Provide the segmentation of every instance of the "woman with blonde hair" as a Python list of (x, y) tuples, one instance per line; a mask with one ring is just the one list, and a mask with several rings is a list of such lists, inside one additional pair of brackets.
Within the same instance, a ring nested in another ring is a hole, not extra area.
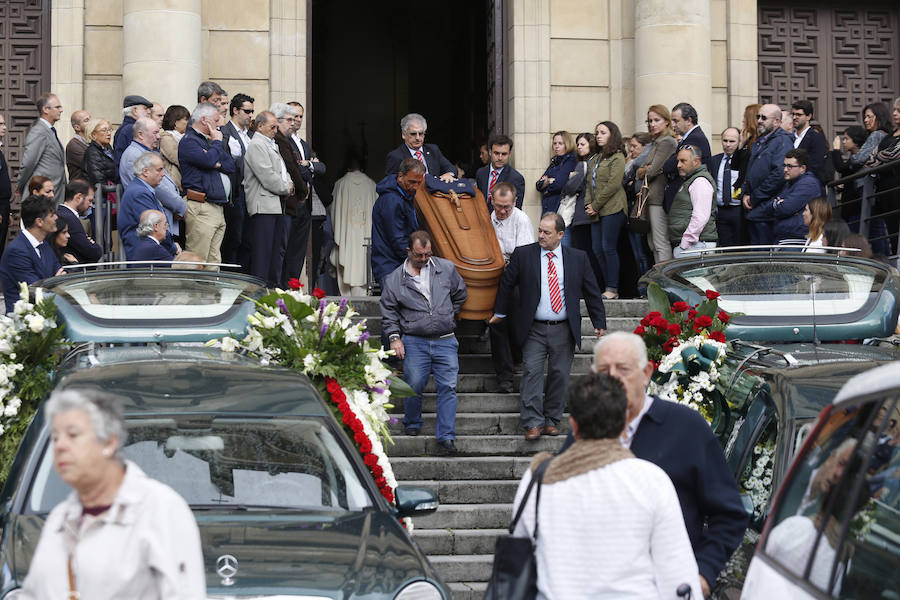
[(550, 164), (536, 184), (536, 190), (542, 194), (542, 214), (548, 212), (557, 212), (563, 187), (569, 179), (569, 175), (575, 168), (577, 161), (575, 154), (575, 141), (573, 135), (566, 131), (562, 130), (556, 132), (552, 135)]
[(821, 253), (826, 252), (822, 248), (824, 245), (824, 232), (825, 224), (831, 220), (832, 216), (832, 211), (831, 206), (827, 199), (819, 197), (820, 198), (814, 198), (808, 202), (802, 213), (803, 221), (809, 230), (804, 247), (804, 252)]
[(668, 236), (668, 218), (663, 206), (666, 181), (662, 168), (667, 159), (674, 154), (677, 145), (671, 126), (671, 117), (668, 109), (660, 104), (649, 107), (647, 114), (648, 131), (653, 139), (652, 145), (643, 165), (637, 172), (638, 181), (646, 177), (649, 189), (648, 199), (651, 230), (648, 241), (657, 263), (672, 259), (672, 250)]

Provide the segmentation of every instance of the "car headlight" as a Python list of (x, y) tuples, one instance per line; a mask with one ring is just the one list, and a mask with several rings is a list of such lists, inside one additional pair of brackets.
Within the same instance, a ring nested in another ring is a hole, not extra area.
[(443, 600), (443, 596), (439, 589), (432, 583), (425, 581), (417, 581), (406, 586), (396, 595), (395, 600)]

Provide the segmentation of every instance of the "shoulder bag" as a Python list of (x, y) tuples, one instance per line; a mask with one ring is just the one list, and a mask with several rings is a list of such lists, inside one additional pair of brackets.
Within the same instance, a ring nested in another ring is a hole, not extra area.
[[(509, 535), (500, 536), (496, 541), (493, 566), (490, 580), (485, 595), (485, 600), (534, 600), (537, 596), (537, 563), (535, 551), (538, 534), (538, 511), (543, 475), (552, 458), (545, 461), (536, 469), (523, 497), (518, 509), (509, 527)], [(535, 527), (532, 537), (512, 537), (513, 533), (535, 483), (537, 487), (535, 506)]]
[(636, 195), (635, 199), (628, 216), (628, 223), (629, 229), (633, 232), (641, 234), (645, 234), (650, 232), (649, 204), (649, 190), (648, 179), (645, 175), (641, 188)]
[[(562, 196), (560, 202), (557, 212), (563, 219), (566, 227), (570, 226), (574, 218), (575, 204), (579, 195), (578, 190), (576, 193)], [(582, 162), (575, 168), (582, 168), (582, 165), (586, 170), (586, 162)]]

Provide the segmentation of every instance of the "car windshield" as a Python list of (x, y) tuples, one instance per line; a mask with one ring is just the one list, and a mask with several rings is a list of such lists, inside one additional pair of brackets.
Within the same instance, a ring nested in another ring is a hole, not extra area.
[(811, 300), (815, 297), (815, 312), (817, 316), (848, 315), (860, 310), (881, 290), (887, 271), (871, 266), (847, 262), (820, 263), (779, 257), (779, 261), (766, 260), (737, 262), (729, 264), (716, 263), (687, 267), (676, 275), (701, 291), (712, 290), (719, 293), (719, 307), (730, 313), (742, 313), (747, 316), (810, 316)]
[(86, 276), (73, 276), (50, 289), (90, 319), (103, 321), (106, 325), (158, 322), (162, 320), (206, 320), (219, 318), (259, 289), (259, 285), (247, 279), (211, 276), (199, 274), (188, 277), (181, 273), (162, 274), (158, 272), (111, 274), (104, 273)]
[[(168, 485), (180, 493), (194, 509), (240, 510), (258, 508), (297, 510), (359, 510), (372, 505), (372, 500), (352, 464), (322, 419), (283, 418), (275, 419), (191, 417), (145, 418), (128, 422), (128, 442), (124, 449), (125, 457), (137, 464), (147, 475)], [(52, 465), (52, 444), (48, 443), (25, 505), (30, 513), (46, 513), (67, 496), (71, 489), (60, 480)]]

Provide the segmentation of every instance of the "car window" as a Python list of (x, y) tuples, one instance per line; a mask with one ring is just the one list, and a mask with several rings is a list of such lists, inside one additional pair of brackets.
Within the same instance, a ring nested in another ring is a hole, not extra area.
[[(123, 453), (147, 474), (177, 490), (193, 508), (268, 507), (292, 509), (331, 509), (358, 510), (372, 505), (371, 498), (350, 461), (329, 429), (319, 419), (251, 419), (219, 418), (206, 421), (178, 421), (173, 418), (131, 420), (128, 425), (129, 438)], [(69, 493), (69, 489), (58, 477), (52, 467), (52, 446), (48, 444), (27, 500), (28, 512), (48, 512)]]
[(900, 572), (896, 567), (900, 554), (900, 512), (900, 432), (897, 397), (889, 397), (832, 410), (795, 464), (791, 475), (783, 487), (771, 529), (762, 545), (763, 552), (797, 577), (838, 598), (879, 598), (900, 588)]

